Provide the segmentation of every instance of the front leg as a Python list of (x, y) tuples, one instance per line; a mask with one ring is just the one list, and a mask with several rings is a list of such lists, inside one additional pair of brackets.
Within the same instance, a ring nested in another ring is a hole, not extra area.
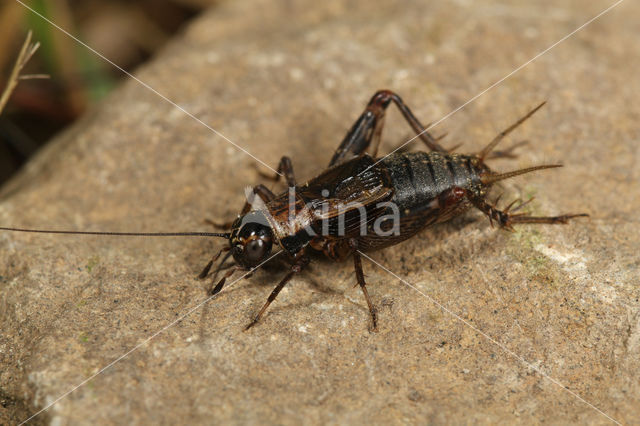
[(291, 279), (294, 275), (298, 273), (309, 263), (309, 259), (302, 253), (301, 256), (291, 267), (290, 271), (287, 273), (273, 290), (269, 296), (267, 300), (261, 309), (251, 322), (245, 327), (245, 331), (254, 326), (262, 317), (268, 308), (271, 303), (275, 300), (279, 293), (282, 289)]
[[(258, 184), (253, 188), (252, 192), (249, 196), (242, 209), (240, 215), (243, 215), (249, 212), (254, 201), (254, 197), (257, 195), (264, 203), (267, 203), (275, 198), (274, 193), (262, 184)], [(222, 223), (215, 222), (209, 219), (205, 219), (205, 223), (206, 223), (218, 229), (229, 230), (235, 221), (231, 221)]]
[(287, 183), (288, 187), (293, 187), (296, 185), (296, 181), (291, 160), (288, 156), (283, 156), (280, 161), (275, 176), (266, 175), (260, 171), (260, 175), (265, 178), (277, 182), (282, 174), (284, 176)]
[[(207, 277), (214, 262), (219, 258), (222, 253), (226, 251), (227, 253), (230, 249), (230, 247), (226, 246), (228, 247), (224, 247), (217, 252), (212, 258), (199, 275), (198, 277), (199, 279), (203, 279)], [(229, 254), (227, 254), (223, 259), (220, 265), (222, 265), (224, 262), (229, 256)]]
[(209, 296), (214, 296), (222, 290), (227, 279), (231, 276), (236, 272), (241, 271), (246, 271), (245, 267), (235, 266), (227, 271), (220, 281), (213, 287), (213, 281), (211, 287), (208, 292)]
[[(269, 180), (278, 181), (282, 173), (289, 187), (294, 187), (296, 183), (292, 163), (289, 157), (283, 156), (281, 159), (275, 176), (266, 175), (259, 171), (260, 175)], [(274, 193), (262, 184), (257, 184), (252, 191), (252, 195), (258, 195), (265, 204), (274, 199), (275, 197)], [(218, 229), (223, 229), (227, 230), (231, 228), (233, 221), (222, 223), (215, 222), (206, 218), (205, 223), (213, 226)], [(250, 211), (253, 200), (250, 196), (245, 203), (240, 214), (243, 215)]]

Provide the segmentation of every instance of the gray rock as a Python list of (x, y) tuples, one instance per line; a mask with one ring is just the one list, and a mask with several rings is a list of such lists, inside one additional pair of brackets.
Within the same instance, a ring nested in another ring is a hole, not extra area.
[[(109, 368), (63, 398), (35, 420), (54, 424), (301, 423), (458, 423), (539, 422), (608, 423), (594, 407), (623, 423), (638, 423), (640, 329), (638, 271), (640, 188), (637, 28), (638, 3), (624, 3), (437, 126), (435, 133), (449, 132), (445, 145), (465, 142), (459, 151), (474, 152), (542, 99), (549, 103), (502, 146), (524, 138), (530, 141), (517, 160), (498, 160), (492, 163), (500, 171), (546, 162), (562, 162), (567, 167), (518, 178), (504, 183), (505, 199), (536, 194), (536, 213), (589, 212), (592, 218), (563, 226), (523, 226), (513, 233), (496, 230), (477, 212), (371, 256), (425, 293), (425, 297), (365, 260), (369, 291), (379, 310), (380, 332), (370, 334), (368, 312), (349, 263), (335, 264), (319, 258), (283, 291), (262, 322), (248, 332), (241, 332), (284, 271), (276, 262), (205, 303), (205, 283), (194, 278), (223, 241), (187, 238), (142, 239), (0, 233), (0, 423), (22, 421), (110, 364)], [(274, 168), (282, 154), (291, 156), (301, 182), (322, 171), (343, 135), (377, 88), (395, 89), (425, 122), (438, 120), (604, 9), (608, 4), (540, 2), (368, 2), (362, 1), (286, 2), (244, 0), (220, 4), (196, 22), (136, 76)], [(251, 158), (131, 79), (46, 149), (2, 190), (0, 223), (9, 226), (88, 230), (141, 231), (208, 230), (202, 219), (232, 219), (242, 204), (244, 187), (262, 181)], [(388, 115), (383, 153), (412, 135), (395, 110)]]

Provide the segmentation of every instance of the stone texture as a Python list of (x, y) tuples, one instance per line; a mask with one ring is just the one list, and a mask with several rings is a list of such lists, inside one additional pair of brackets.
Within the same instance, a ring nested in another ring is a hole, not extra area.
[[(521, 227), (515, 234), (496, 230), (476, 212), (371, 256), (466, 321), (467, 325), (368, 261), (364, 264), (370, 292), (380, 311), (380, 332), (368, 332), (368, 313), (350, 264), (334, 264), (317, 257), (309, 271), (292, 281), (257, 328), (241, 332), (283, 272), (277, 262), (236, 284), (57, 403), (35, 421), (54, 424), (299, 423), (609, 423), (608, 418), (577, 398), (576, 394), (620, 422), (638, 424), (640, 354), (638, 193), (640, 189), (637, 19), (640, 7), (629, 0), (440, 124), (435, 133), (448, 131), (447, 146), (462, 142), (461, 152), (473, 152), (542, 99), (549, 103), (503, 145), (525, 138), (531, 142), (518, 159), (492, 162), (499, 171), (545, 162), (563, 162), (566, 168), (521, 177), (504, 183), (505, 198), (536, 194), (536, 213), (589, 212), (592, 218), (561, 227)], [(136, 75), (273, 167), (284, 154), (291, 156), (301, 181), (321, 171), (342, 137), (376, 88), (395, 89), (425, 122), (439, 119), (607, 7), (609, 2), (380, 1), (282, 2), (243, 0), (219, 5), (197, 21)], [(205, 283), (194, 278), (221, 241), (183, 238), (156, 239), (0, 234), (0, 424), (23, 420), (205, 300)], [(3, 189), (0, 216), (2, 225), (65, 229), (140, 231), (207, 230), (203, 218), (231, 219), (243, 204), (243, 187), (260, 182), (255, 161), (132, 80), (127, 82), (101, 105), (50, 145)], [(412, 135), (395, 110), (388, 117), (383, 151)], [(568, 388), (563, 388), (532, 369), (531, 364)]]

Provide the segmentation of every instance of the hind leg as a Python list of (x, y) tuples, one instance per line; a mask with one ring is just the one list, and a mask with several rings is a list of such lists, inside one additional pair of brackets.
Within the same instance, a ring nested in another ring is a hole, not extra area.
[(400, 111), (407, 122), (421, 140), (432, 151), (449, 152), (438, 144), (438, 140), (428, 133), (424, 127), (405, 103), (396, 93), (388, 90), (380, 90), (373, 95), (365, 110), (353, 125), (335, 152), (329, 166), (339, 164), (351, 158), (361, 155), (371, 146), (371, 156), (376, 157), (379, 145), (387, 107), (393, 102)]

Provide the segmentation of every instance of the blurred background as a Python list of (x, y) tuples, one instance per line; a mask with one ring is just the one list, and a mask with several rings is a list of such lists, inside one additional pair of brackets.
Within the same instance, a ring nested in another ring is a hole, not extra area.
[[(26, 66), (22, 74), (47, 74), (49, 79), (33, 79), (20, 81), (0, 117), (0, 185), (10, 178), (37, 150), (57, 133), (78, 118), (86, 109), (110, 92), (125, 75), (29, 10), (16, 1), (6, 0), (0, 6), (0, 94), (4, 89), (28, 30), (33, 32), (33, 42), (40, 42), (40, 48)], [(27, 5), (89, 45), (126, 70), (131, 71), (148, 59), (191, 19), (203, 10), (215, 4), (217, 0), (24, 0)]]

